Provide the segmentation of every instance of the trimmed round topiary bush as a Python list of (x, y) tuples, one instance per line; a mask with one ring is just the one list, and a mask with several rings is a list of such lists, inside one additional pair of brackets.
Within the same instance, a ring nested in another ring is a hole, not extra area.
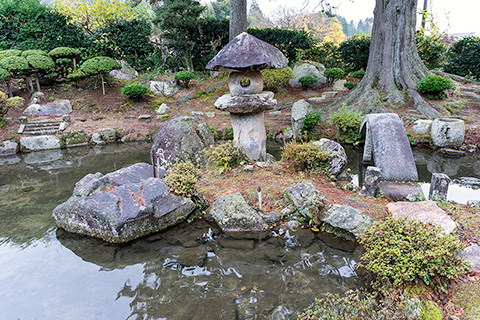
[(344, 85), (344, 87), (348, 88), (349, 90), (353, 89), (356, 85), (356, 83), (352, 82), (346, 82)]
[(25, 58), (18, 56), (10, 56), (0, 60), (0, 68), (2, 68), (13, 73), (16, 73), (24, 71), (29, 69), (29, 65), (27, 60)]
[(179, 81), (180, 81), (186, 89), (188, 86), (189, 81), (196, 78), (195, 74), (189, 71), (183, 70), (185, 71), (180, 71), (175, 74), (174, 76), (174, 80)]
[(4, 58), (12, 56), (20, 56), (22, 52), (21, 50), (14, 49), (10, 49), (8, 50), (4, 50), (0, 51), (0, 60), (4, 59)]
[(286, 67), (281, 69), (268, 69), (260, 70), (263, 76), (263, 80), (264, 90), (276, 92), (281, 88), (289, 85), (289, 80), (294, 77), (293, 71), (290, 67)]
[(351, 73), (351, 77), (355, 78), (362, 79), (365, 74), (365, 71), (363, 70), (358, 70), (356, 71), (355, 71)]
[(52, 50), (48, 53), (53, 59), (66, 58), (72, 58), (80, 56), (80, 50), (75, 48), (65, 47), (57, 47)]
[(148, 88), (142, 84), (138, 83), (133, 83), (122, 88), (122, 94), (127, 95), (129, 99), (133, 100), (134, 101), (139, 101), (143, 99), (143, 95), (144, 95), (148, 92)]
[(0, 68), (0, 80), (4, 80), (10, 78), (11, 75), (10, 72), (2, 68)]
[(106, 73), (113, 70), (121, 69), (121, 65), (115, 60), (109, 57), (101, 56), (98, 57), (90, 58), (83, 63), (79, 69), (81, 71), (87, 74), (95, 75), (98, 74)]
[(448, 78), (443, 77), (436, 75), (429, 75), (420, 80), (417, 84), (416, 87), (419, 92), (426, 94), (431, 99), (443, 99), (447, 96), (444, 91), (447, 89), (453, 89), (453, 82)]
[(360, 243), (364, 246), (365, 252), (361, 257), (361, 266), (374, 274), (379, 281), (392, 283), (394, 287), (422, 281), (427, 285), (434, 285), (443, 283), (446, 279), (452, 279), (468, 271), (468, 265), (457, 255), (464, 247), (456, 236), (452, 234), (446, 235), (442, 227), (404, 218), (388, 218), (384, 221), (374, 223), (360, 239)]
[(345, 74), (344, 70), (343, 70), (340, 68), (329, 68), (325, 70), (324, 75), (324, 76), (328, 78), (331, 83), (334, 80), (336, 80), (344, 78)]
[(303, 89), (305, 90), (313, 84), (319, 81), (318, 80), (316, 77), (309, 75), (299, 78), (298, 80), (302, 85)]
[(26, 58), (31, 55), (35, 55), (48, 56), (48, 55), (49, 54), (42, 50), (26, 50), (21, 53), (21, 56)]
[(55, 67), (55, 64), (53, 60), (50, 56), (34, 54), (26, 56), (26, 58), (29, 64), (35, 69), (44, 70), (51, 69)]

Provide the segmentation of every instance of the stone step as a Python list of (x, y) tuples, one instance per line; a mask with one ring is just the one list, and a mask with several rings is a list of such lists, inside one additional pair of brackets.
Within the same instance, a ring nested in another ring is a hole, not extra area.
[(50, 135), (58, 133), (58, 131), (56, 130), (46, 130), (42, 131), (31, 131), (23, 132), (24, 135)]

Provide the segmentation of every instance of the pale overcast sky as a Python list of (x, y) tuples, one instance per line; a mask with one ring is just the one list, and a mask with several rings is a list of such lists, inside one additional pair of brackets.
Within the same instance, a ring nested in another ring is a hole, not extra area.
[[(457, 33), (476, 32), (476, 36), (480, 36), (480, 0), (428, 0), (431, 5), (431, 9), (441, 31), (448, 31), (448, 33)], [(369, 17), (373, 17), (373, 12), (375, 4), (375, 0), (329, 0), (332, 5), (338, 6), (338, 14), (345, 17), (347, 21), (354, 20), (354, 22)], [(296, 6), (300, 8), (303, 4), (304, 0), (257, 0), (261, 9), (266, 13), (270, 12), (279, 6)], [(423, 0), (418, 0), (419, 7), (423, 7)], [(319, 2), (315, 0), (310, 0), (311, 5)]]

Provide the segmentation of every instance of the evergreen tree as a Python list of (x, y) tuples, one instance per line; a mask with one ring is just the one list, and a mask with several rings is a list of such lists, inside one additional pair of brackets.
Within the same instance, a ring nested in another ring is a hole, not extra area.
[(162, 39), (166, 46), (174, 50), (175, 54), (184, 58), (185, 66), (191, 71), (193, 70), (192, 51), (196, 43), (192, 36), (198, 27), (199, 19), (200, 15), (205, 7), (201, 5), (198, 1), (190, 0), (165, 0), (161, 6), (156, 7), (155, 12), (155, 18), (154, 22), (163, 30)]
[(215, 18), (220, 20), (225, 19), (229, 19), (230, 17), (230, 1), (228, 0), (218, 0), (210, 2), (213, 9)]
[(269, 19), (265, 17), (258, 4), (258, 0), (253, 0), (250, 6), (250, 9), (248, 13), (247, 22), (248, 28), (265, 28), (272, 27), (273, 25)]

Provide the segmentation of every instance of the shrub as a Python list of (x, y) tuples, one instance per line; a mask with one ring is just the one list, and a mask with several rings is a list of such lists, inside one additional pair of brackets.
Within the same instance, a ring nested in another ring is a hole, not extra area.
[(344, 297), (340, 298), (339, 296), (329, 293), (324, 294), (321, 299), (315, 299), (315, 303), (299, 314), (297, 320), (329, 320), (333, 319), (350, 320), (366, 319), (387, 320), (409, 320), (418, 319), (418, 312), (409, 312), (405, 302), (405, 298), (401, 296), (401, 301), (387, 297), (380, 301), (377, 299), (376, 295), (369, 294), (361, 295), (359, 291), (349, 290)]
[(438, 69), (442, 67), (445, 63), (446, 58), (447, 54), (447, 47), (442, 41), (442, 37), (437, 35), (436, 36), (426, 35), (422, 32), (416, 33), (416, 44), (419, 55), (425, 64), (427, 68), (432, 69)]
[(8, 71), (16, 73), (30, 69), (29, 68), (28, 62), (25, 58), (18, 56), (11, 56), (1, 59), (0, 61), (0, 68), (2, 68)]
[(144, 95), (148, 92), (148, 88), (142, 84), (138, 83), (133, 83), (122, 88), (122, 94), (127, 95), (129, 99), (133, 100), (134, 101), (140, 101), (143, 99), (143, 95)]
[(221, 173), (228, 171), (232, 168), (239, 165), (242, 162), (246, 162), (250, 161), (242, 149), (237, 147), (231, 142), (227, 142), (222, 144), (210, 146), (205, 152), (206, 158), (209, 164), (213, 164)]
[(333, 82), (335, 80), (341, 79), (345, 76), (345, 72), (340, 68), (329, 68), (325, 70), (324, 74), (329, 80), (329, 82)]
[(312, 142), (304, 143), (299, 143), (294, 141), (287, 144), (282, 148), (282, 159), (286, 160), (290, 160), (294, 162), (294, 167), (301, 170), (306, 169), (311, 169), (315, 167), (320, 167), (324, 165), (330, 153), (327, 151), (323, 150), (316, 146)]
[(252, 35), (278, 48), (286, 57), (289, 61), (291, 65), (295, 64), (297, 57), (297, 50), (307, 50), (316, 44), (316, 40), (304, 31), (298, 31), (273, 28), (259, 29), (251, 29), (251, 28), (246, 31)]
[(427, 94), (429, 98), (435, 98), (442, 99), (446, 97), (444, 90), (453, 88), (453, 83), (450, 79), (435, 75), (430, 75), (425, 77), (418, 82), (416, 86), (417, 90), (422, 93)]
[(388, 218), (382, 222), (375, 222), (360, 239), (360, 243), (364, 245), (365, 252), (361, 257), (361, 266), (374, 274), (378, 280), (390, 282), (395, 286), (406, 285), (412, 282), (422, 281), (428, 285), (438, 284), (447, 279), (452, 279), (468, 270), (467, 264), (456, 255), (464, 248), (454, 234), (444, 235), (442, 227), (403, 218)]
[(311, 135), (313, 132), (318, 123), (321, 121), (321, 114), (319, 113), (309, 113), (307, 115), (303, 121), (303, 126), (302, 131), (308, 135)]
[(183, 70), (185, 71), (181, 71), (177, 72), (174, 76), (174, 79), (181, 82), (185, 88), (188, 88), (188, 85), (189, 81), (196, 78), (195, 74), (189, 71)]
[(356, 83), (350, 82), (346, 82), (344, 85), (344, 87), (348, 88), (349, 90), (353, 89), (356, 85)]
[(269, 91), (276, 92), (281, 88), (289, 85), (289, 80), (294, 77), (292, 69), (290, 67), (286, 67), (281, 69), (267, 69), (261, 70), (263, 77), (263, 81), (264, 89)]
[(190, 162), (176, 162), (170, 166), (166, 175), (164, 179), (165, 183), (170, 187), (170, 191), (180, 196), (190, 198), (197, 194), (195, 186), (200, 176), (200, 171)]
[(99, 56), (101, 57), (96, 57), (86, 60), (79, 69), (86, 74), (92, 74), (92, 75), (104, 73), (117, 69), (121, 69), (121, 65), (113, 59), (109, 57)]
[(68, 58), (72, 58), (80, 56), (80, 50), (75, 48), (63, 47), (57, 47), (52, 50), (48, 53), (53, 59)]
[(7, 50), (4, 50), (0, 51), (0, 60), (2, 60), (4, 58), (12, 56), (20, 56), (22, 52), (21, 50), (11, 49)]
[(369, 55), (370, 41), (370, 37), (363, 34), (358, 34), (360, 35), (355, 35), (348, 40), (342, 42), (339, 46), (340, 56), (343, 61), (345, 70), (350, 71), (362, 69), (366, 69), (367, 64)]
[(302, 85), (303, 89), (305, 90), (313, 84), (319, 81), (318, 80), (316, 77), (309, 75), (299, 78), (298, 80)]
[(50, 56), (35, 54), (30, 54), (32, 55), (27, 55), (26, 58), (28, 62), (33, 68), (43, 70), (49, 69), (53, 69), (55, 67), (55, 63), (54, 62)]
[(338, 111), (331, 115), (330, 119), (331, 123), (339, 128), (339, 133), (336, 137), (342, 142), (352, 144), (358, 144), (361, 139), (361, 134), (359, 131), (362, 122), (363, 114), (359, 111), (348, 110), (345, 106), (338, 110)]
[(338, 46), (332, 42), (326, 42), (319, 45), (313, 46), (309, 48), (305, 49), (298, 49), (297, 54), (296, 61), (303, 61), (307, 60), (319, 62), (323, 64), (327, 68), (331, 68), (337, 66), (341, 66), (343, 63), (340, 56), (340, 52)]
[(362, 79), (365, 74), (365, 71), (363, 70), (358, 70), (356, 71), (355, 71), (351, 73), (351, 77), (355, 78)]
[(27, 57), (31, 55), (37, 55), (46, 56), (49, 54), (42, 50), (26, 50), (21, 53), (21, 56), (26, 58)]
[(6, 70), (2, 68), (0, 68), (0, 80), (4, 80), (9, 78), (11, 76), (9, 71)]
[(451, 45), (448, 51), (448, 62), (445, 67), (445, 71), (465, 77), (472, 77), (476, 79), (480, 79), (480, 37), (470, 36), (457, 41)]
[(17, 109), (21, 107), (25, 104), (25, 99), (21, 97), (15, 96), (17, 97), (13, 97), (6, 99), (5, 104), (6, 105), (8, 109), (13, 108), (13, 109)]

